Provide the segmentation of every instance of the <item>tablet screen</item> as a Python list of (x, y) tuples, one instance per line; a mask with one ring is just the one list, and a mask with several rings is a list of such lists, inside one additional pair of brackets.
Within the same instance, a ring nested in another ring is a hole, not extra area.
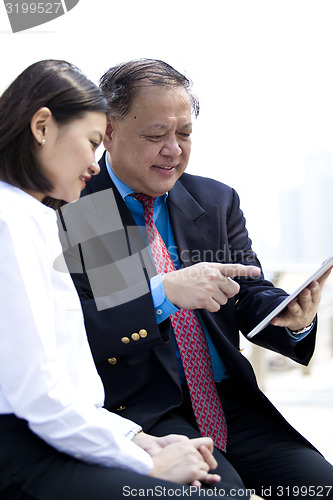
[(264, 329), (271, 321), (275, 317), (282, 312), (285, 307), (300, 294), (302, 290), (306, 288), (311, 282), (318, 279), (327, 271), (333, 266), (333, 256), (326, 260), (312, 275), (307, 278), (307, 280), (290, 295), (283, 301), (270, 313), (251, 331), (247, 334), (247, 338), (250, 339)]

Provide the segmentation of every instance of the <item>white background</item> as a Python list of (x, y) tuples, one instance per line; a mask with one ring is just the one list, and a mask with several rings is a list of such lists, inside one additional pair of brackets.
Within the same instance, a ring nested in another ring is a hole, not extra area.
[(192, 157), (188, 172), (213, 177), (233, 186), (239, 192), (251, 236), (263, 262), (272, 260), (273, 252), (283, 241), (280, 228), (280, 192), (287, 187), (301, 184), (304, 179), (304, 165), (308, 154), (333, 153), (333, 4), (332, 0), (191, 0), (170, 0), (163, 2), (152, 0), (80, 0), (79, 4), (64, 16), (41, 26), (16, 34), (11, 33), (4, 5), (0, 4), (0, 39), (1, 55), (0, 92), (29, 64), (43, 58), (64, 58), (76, 64), (96, 83), (106, 69), (121, 61), (143, 57), (160, 58), (173, 65), (193, 80), (195, 93), (200, 97), (201, 112), (194, 129)]

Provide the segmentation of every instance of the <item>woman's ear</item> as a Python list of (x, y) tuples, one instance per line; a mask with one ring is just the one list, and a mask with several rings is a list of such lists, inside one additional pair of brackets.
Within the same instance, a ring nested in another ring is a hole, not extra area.
[(30, 121), (30, 127), (33, 135), (35, 139), (39, 145), (44, 145), (45, 141), (46, 132), (52, 118), (52, 114), (49, 108), (45, 107), (42, 107), (34, 114)]
[(106, 132), (103, 140), (103, 144), (106, 150), (109, 151), (112, 142), (112, 138), (113, 132), (115, 128), (115, 117), (111, 116), (110, 115), (107, 119), (107, 123)]

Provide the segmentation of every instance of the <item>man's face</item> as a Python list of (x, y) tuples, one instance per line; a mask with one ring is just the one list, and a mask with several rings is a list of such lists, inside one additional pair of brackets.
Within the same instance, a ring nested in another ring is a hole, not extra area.
[(191, 134), (192, 130), (191, 105), (187, 91), (182, 86), (176, 87), (148, 86), (140, 89), (127, 115), (123, 118), (117, 118), (111, 117), (104, 144), (109, 153), (109, 157), (112, 168), (117, 177), (134, 190), (152, 196), (161, 196), (172, 188), (177, 180), (183, 173), (188, 163), (191, 149)]

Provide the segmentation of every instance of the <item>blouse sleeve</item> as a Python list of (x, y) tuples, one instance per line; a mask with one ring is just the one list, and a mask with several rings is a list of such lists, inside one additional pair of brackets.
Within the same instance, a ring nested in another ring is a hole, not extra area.
[[(0, 411), (14, 414), (26, 420), (32, 431), (56, 449), (87, 462), (108, 466), (120, 467), (145, 474), (152, 468), (152, 459), (146, 452), (136, 445), (127, 437), (141, 429), (136, 424), (102, 408), (104, 397), (103, 387), (94, 365), (85, 333), (80, 303), (69, 275), (55, 270), (53, 264), (55, 256), (61, 252), (54, 212), (47, 214), (44, 225), (37, 219), (19, 211), (0, 214), (0, 275), (1, 279), (0, 300)], [(6, 402), (7, 408), (1, 408)]]

